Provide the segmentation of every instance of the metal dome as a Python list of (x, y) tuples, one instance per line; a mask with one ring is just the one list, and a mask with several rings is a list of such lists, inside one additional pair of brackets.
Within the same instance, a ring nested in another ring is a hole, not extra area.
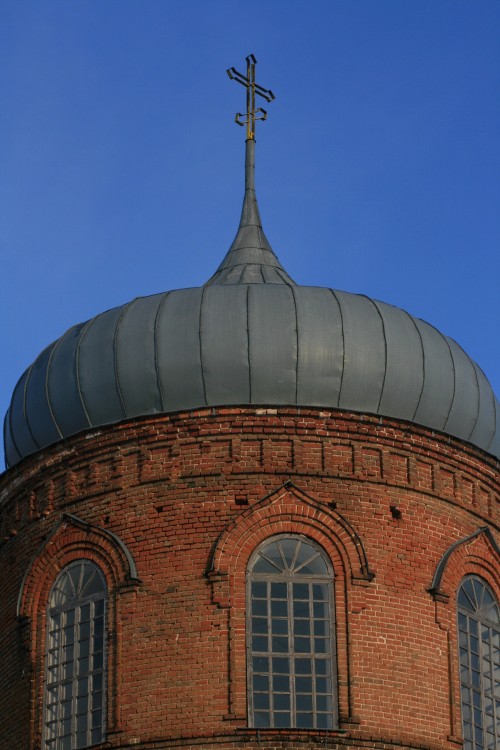
[(323, 288), (297, 286), (282, 267), (263, 233), (254, 190), (254, 140), (249, 140), (246, 152), (246, 186), (241, 221), (235, 240), (213, 277), (203, 287), (173, 291), (137, 299), (70, 329), (38, 357), (17, 383), (5, 421), (5, 453), (7, 466), (59, 440), (86, 430), (141, 416), (207, 407), (259, 405), (335, 408), (405, 420), (457, 437), (500, 458), (500, 406), (483, 372), (454, 341), (426, 323), (397, 308), (362, 296)]

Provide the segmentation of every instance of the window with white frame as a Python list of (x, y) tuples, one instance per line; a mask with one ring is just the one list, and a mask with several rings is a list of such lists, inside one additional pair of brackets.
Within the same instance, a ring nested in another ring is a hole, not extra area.
[(105, 722), (106, 654), (106, 612), (107, 594), (104, 576), (95, 564), (87, 560), (79, 560), (67, 566), (58, 577), (51, 590), (47, 613), (45, 683), (44, 700), (44, 750), (76, 750), (104, 741)]
[(337, 727), (337, 717), (333, 569), (324, 549), (303, 535), (284, 535), (270, 538), (253, 553), (248, 566), (247, 627), (249, 721), (254, 728), (282, 727), (329, 730)]
[(464, 750), (497, 750), (500, 746), (500, 611), (499, 606), (491, 590), (483, 580), (476, 576), (469, 576), (464, 579), (459, 589), (457, 602), (462, 718), (464, 741)]

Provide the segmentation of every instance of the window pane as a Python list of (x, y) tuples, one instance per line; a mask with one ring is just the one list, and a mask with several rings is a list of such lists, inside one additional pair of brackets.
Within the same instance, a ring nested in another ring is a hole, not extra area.
[(308, 677), (296, 677), (295, 684), (296, 690), (298, 693), (302, 693), (306, 692), (308, 693), (312, 693), (312, 678)]
[(255, 634), (267, 634), (268, 630), (268, 620), (263, 618), (252, 618), (252, 632)]
[(327, 569), (325, 562), (321, 556), (317, 555), (302, 566), (297, 569), (297, 573), (301, 575), (307, 575), (311, 574), (326, 575)]
[(271, 600), (271, 612), (272, 616), (279, 617), (288, 617), (288, 606), (286, 600)]
[(288, 647), (289, 641), (288, 637), (278, 636), (272, 636), (272, 651), (276, 653), (288, 653)]
[(280, 675), (274, 675), (272, 680), (273, 692), (288, 692), (290, 689), (290, 679), (288, 676)]
[(295, 652), (300, 653), (307, 653), (311, 651), (311, 638), (297, 637), (294, 640)]
[(323, 712), (327, 712), (331, 711), (331, 700), (330, 696), (321, 695), (317, 695), (316, 700), (316, 706), (317, 710)]
[(267, 594), (267, 585), (265, 582), (253, 581), (251, 588), (252, 596), (256, 598), (266, 598)]
[(294, 600), (309, 600), (309, 588), (308, 584), (304, 583), (293, 583), (293, 596)]
[(290, 671), (290, 663), (288, 658), (281, 658), (277, 657), (272, 659), (272, 667), (274, 673), (284, 673), (288, 674)]
[(252, 614), (256, 616), (267, 616), (267, 600), (260, 600), (252, 599)]
[(312, 659), (297, 658), (295, 661), (295, 674), (308, 675), (312, 674)]
[(254, 711), (254, 726), (258, 728), (270, 727), (270, 713), (268, 712)]
[(293, 563), (298, 550), (298, 541), (295, 539), (283, 539), (280, 543), (281, 548), (284, 556), (287, 568), (291, 569), (293, 567)]
[(332, 719), (331, 714), (331, 710), (327, 713), (320, 713), (318, 708), (317, 721), (317, 729), (332, 729), (333, 727)]
[(288, 617), (288, 606), (286, 600), (276, 599), (271, 601), (271, 614), (275, 617)]
[(253, 680), (253, 685), (254, 691), (269, 691), (269, 677), (265, 675), (255, 675), (254, 673)]
[(92, 705), (93, 709), (101, 708), (102, 706), (102, 692), (95, 692), (93, 693), (92, 694)]
[(252, 661), (253, 667), (253, 672), (268, 672), (269, 670), (268, 661), (268, 657), (254, 657)]
[(287, 599), (287, 585), (284, 583), (280, 583), (272, 582), (271, 585), (271, 597), (274, 599)]
[(86, 731), (87, 727), (87, 715), (81, 715), (77, 717), (77, 730), (78, 732), (82, 731)]
[[(287, 619), (273, 619), (271, 627), (273, 634), (279, 635), (288, 633), (288, 628), (289, 624)], [(263, 620), (266, 624), (267, 627), (267, 621)]]
[(321, 602), (313, 601), (313, 616), (316, 618), (325, 618), (329, 617), (329, 605), (325, 602)]
[(254, 706), (255, 710), (269, 709), (269, 705), (270, 697), (268, 693), (256, 693), (254, 696)]
[(290, 713), (276, 712), (274, 715), (274, 726), (278, 728), (285, 728), (291, 726), (291, 720)]
[(274, 564), (267, 560), (263, 558), (258, 560), (255, 566), (255, 571), (261, 573), (275, 573), (280, 571)]
[(297, 711), (312, 711), (312, 695), (303, 695), (299, 693), (297, 696)]
[(298, 618), (309, 618), (309, 601), (298, 601), (294, 599), (293, 604), (294, 616)]
[(86, 713), (88, 710), (88, 697), (86, 694), (85, 696), (77, 698), (76, 707), (77, 714)]
[(83, 622), (79, 625), (78, 632), (78, 636), (79, 640), (84, 640), (89, 638), (90, 636), (90, 622)]
[(316, 601), (324, 601), (329, 602), (329, 588), (327, 584), (313, 584), (313, 599)]
[(297, 713), (297, 727), (302, 728), (313, 728), (313, 713)]
[(290, 694), (284, 694), (274, 693), (274, 710), (290, 710)]
[(254, 652), (263, 652), (268, 650), (268, 640), (267, 636), (253, 636), (252, 641), (252, 648)]
[[(310, 635), (311, 623), (309, 619), (299, 620), (296, 619), (294, 623), (294, 631), (296, 635)], [(314, 623), (315, 626), (318, 623)]]

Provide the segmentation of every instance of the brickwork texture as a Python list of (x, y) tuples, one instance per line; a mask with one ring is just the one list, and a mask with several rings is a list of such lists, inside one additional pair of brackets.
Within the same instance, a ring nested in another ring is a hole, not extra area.
[[(455, 750), (461, 746), (461, 731), (455, 603), (457, 589), (465, 574), (480, 574), (500, 599), (500, 562), (498, 556), (500, 489), (498, 463), (490, 456), (460, 441), (405, 423), (366, 416), (316, 410), (228, 408), (141, 419), (82, 434), (24, 460), (0, 478), (0, 750), (35, 750), (41, 748), (46, 610), (50, 588), (61, 569), (76, 559), (92, 559), (105, 574), (109, 593), (106, 743), (105, 748), (296, 748), (426, 748)], [(245, 573), (250, 555), (264, 539), (283, 533), (302, 534), (316, 541), (329, 554), (335, 574), (335, 594), (339, 728), (329, 732), (251, 729), (247, 713), (246, 616)], [(439, 569), (439, 585), (432, 586), (442, 558), (453, 547)]]

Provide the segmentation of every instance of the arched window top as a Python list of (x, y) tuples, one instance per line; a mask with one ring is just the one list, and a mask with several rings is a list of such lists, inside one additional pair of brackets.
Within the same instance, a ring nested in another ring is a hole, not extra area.
[(332, 577), (332, 572), (326, 561), (324, 552), (316, 545), (309, 540), (299, 536), (274, 537), (259, 548), (250, 561), (249, 570), (252, 574), (270, 574), (298, 576), (317, 576)]
[(480, 579), (474, 576), (469, 576), (463, 582), (459, 590), (458, 597), (458, 606), (462, 610), (472, 614), (479, 620), (496, 625), (500, 624), (500, 608), (493, 595), (485, 583)]
[(101, 598), (106, 595), (106, 585), (103, 575), (97, 566), (89, 561), (81, 560), (71, 564), (61, 572), (52, 589), (49, 602), (51, 613), (53, 609), (62, 610), (73, 606), (78, 602), (96, 597)]

